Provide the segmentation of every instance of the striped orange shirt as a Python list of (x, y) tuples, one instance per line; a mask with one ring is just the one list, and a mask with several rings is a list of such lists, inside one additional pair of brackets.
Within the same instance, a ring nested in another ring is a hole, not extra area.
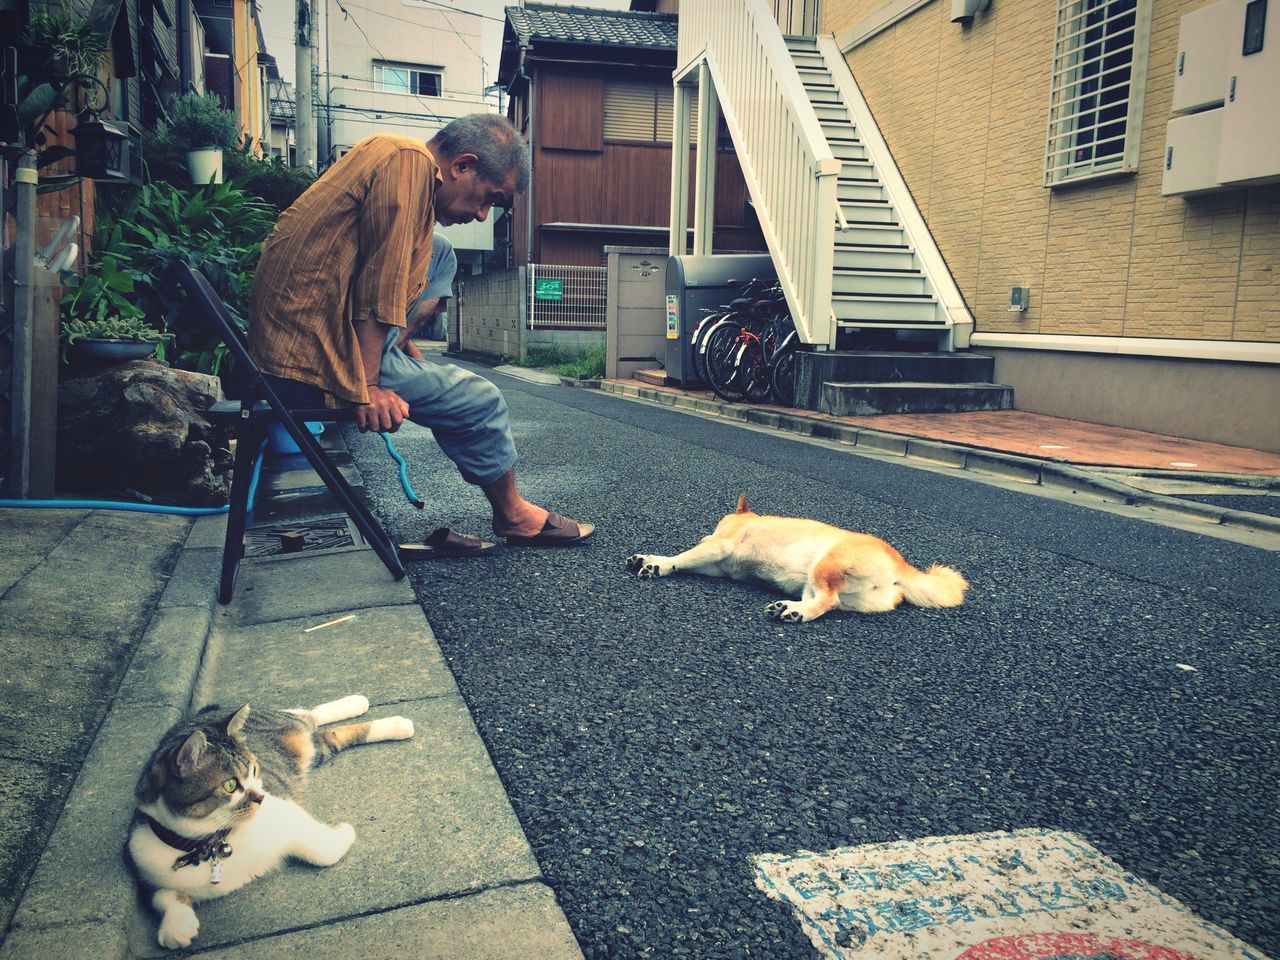
[(263, 246), (250, 297), (249, 347), (254, 360), (265, 373), (318, 386), (337, 401), (368, 403), (360, 346), (352, 323), (355, 318), (371, 319), (390, 326), (404, 327), (407, 309), (424, 287), (430, 258), (436, 188), (442, 179), (436, 161), (423, 143), (406, 137), (378, 135), (362, 140), (318, 179), (281, 217)]

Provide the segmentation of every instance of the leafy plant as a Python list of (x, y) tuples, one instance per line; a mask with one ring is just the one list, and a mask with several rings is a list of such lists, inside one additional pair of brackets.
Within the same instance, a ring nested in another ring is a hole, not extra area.
[(86, 21), (63, 14), (36, 14), (31, 18), (24, 38), (25, 42), (45, 56), (47, 69), (56, 74), (95, 74), (105, 60), (108, 48), (107, 35), (92, 29)]
[(241, 139), (238, 118), (235, 113), (224, 109), (216, 96), (188, 93), (175, 98), (170, 104), (168, 117), (165, 123), (165, 134), (176, 144), (185, 145), (186, 150), (208, 147), (230, 150), (238, 146)]
[(317, 178), (315, 171), (307, 167), (289, 167), (280, 158), (260, 159), (254, 156), (251, 150), (246, 147), (224, 153), (224, 175), (251, 195), (261, 198), (279, 211), (287, 209)]
[(81, 340), (104, 340), (152, 343), (156, 345), (156, 356), (161, 362), (165, 362), (166, 346), (174, 340), (173, 334), (163, 333), (146, 324), (144, 320), (134, 317), (109, 317), (98, 320), (64, 320), (60, 328), (60, 352), (63, 363), (68, 362), (68, 351), (73, 344)]
[(64, 326), (68, 322), (83, 324), (103, 323), (117, 318), (126, 321), (142, 321), (146, 313), (127, 295), (135, 293), (136, 276), (133, 271), (120, 269), (117, 257), (104, 255), (81, 277), (72, 277), (70, 288), (61, 301)]
[[(16, 82), (18, 123), (21, 131), (21, 143), (36, 150), (37, 167), (44, 167), (70, 156), (75, 151), (63, 144), (49, 144), (47, 119), (55, 109), (66, 108), (76, 111), (96, 100), (101, 84), (96, 78), (108, 51), (108, 35), (92, 29), (86, 21), (61, 14), (37, 14), (31, 18), (23, 39)], [(59, 190), (80, 181), (74, 174), (43, 177), (38, 190), (43, 193)]]
[(134, 281), (130, 301), (152, 326), (175, 333), (180, 365), (216, 375), (221, 372), (228, 352), (213, 332), (193, 322), (183, 307), (182, 293), (167, 278), (169, 268), (181, 261), (202, 272), (243, 329), (248, 297), (261, 243), (274, 225), (276, 210), (228, 182), (185, 190), (168, 183), (151, 183), (128, 195), (114, 210), (101, 210), (95, 243), (100, 252), (124, 260)]

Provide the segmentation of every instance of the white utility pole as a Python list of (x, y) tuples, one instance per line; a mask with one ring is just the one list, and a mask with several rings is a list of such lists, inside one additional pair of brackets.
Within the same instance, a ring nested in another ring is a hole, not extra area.
[(316, 146), (317, 142), (313, 94), (314, 90), (313, 67), (317, 29), (314, 10), (311, 0), (296, 0), (296, 52), (295, 71), (297, 166), (316, 169)]

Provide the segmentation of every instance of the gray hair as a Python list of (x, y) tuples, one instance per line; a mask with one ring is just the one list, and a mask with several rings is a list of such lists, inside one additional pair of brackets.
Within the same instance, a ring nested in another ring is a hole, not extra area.
[(439, 161), (469, 153), (477, 156), (480, 175), (486, 180), (496, 184), (502, 183), (514, 172), (516, 176), (516, 193), (524, 193), (528, 186), (530, 166), (528, 149), (517, 131), (505, 117), (491, 113), (472, 113), (453, 120), (436, 134), (431, 142)]

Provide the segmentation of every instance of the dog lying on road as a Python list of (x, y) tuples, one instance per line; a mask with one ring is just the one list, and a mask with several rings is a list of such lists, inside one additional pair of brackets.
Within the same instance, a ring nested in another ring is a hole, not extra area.
[(749, 510), (744, 493), (739, 498), (736, 511), (723, 517), (712, 534), (690, 549), (671, 557), (637, 554), (625, 560), (626, 567), (643, 578), (662, 577), (681, 571), (765, 583), (789, 594), (802, 593), (799, 600), (778, 600), (765, 606), (767, 616), (790, 623), (813, 620), (834, 609), (871, 613), (891, 611), (904, 601), (921, 607), (949, 607), (961, 605), (968, 583), (956, 569), (936, 564), (923, 572), (909, 565), (894, 547), (872, 535), (848, 531), (815, 520), (759, 515)]

